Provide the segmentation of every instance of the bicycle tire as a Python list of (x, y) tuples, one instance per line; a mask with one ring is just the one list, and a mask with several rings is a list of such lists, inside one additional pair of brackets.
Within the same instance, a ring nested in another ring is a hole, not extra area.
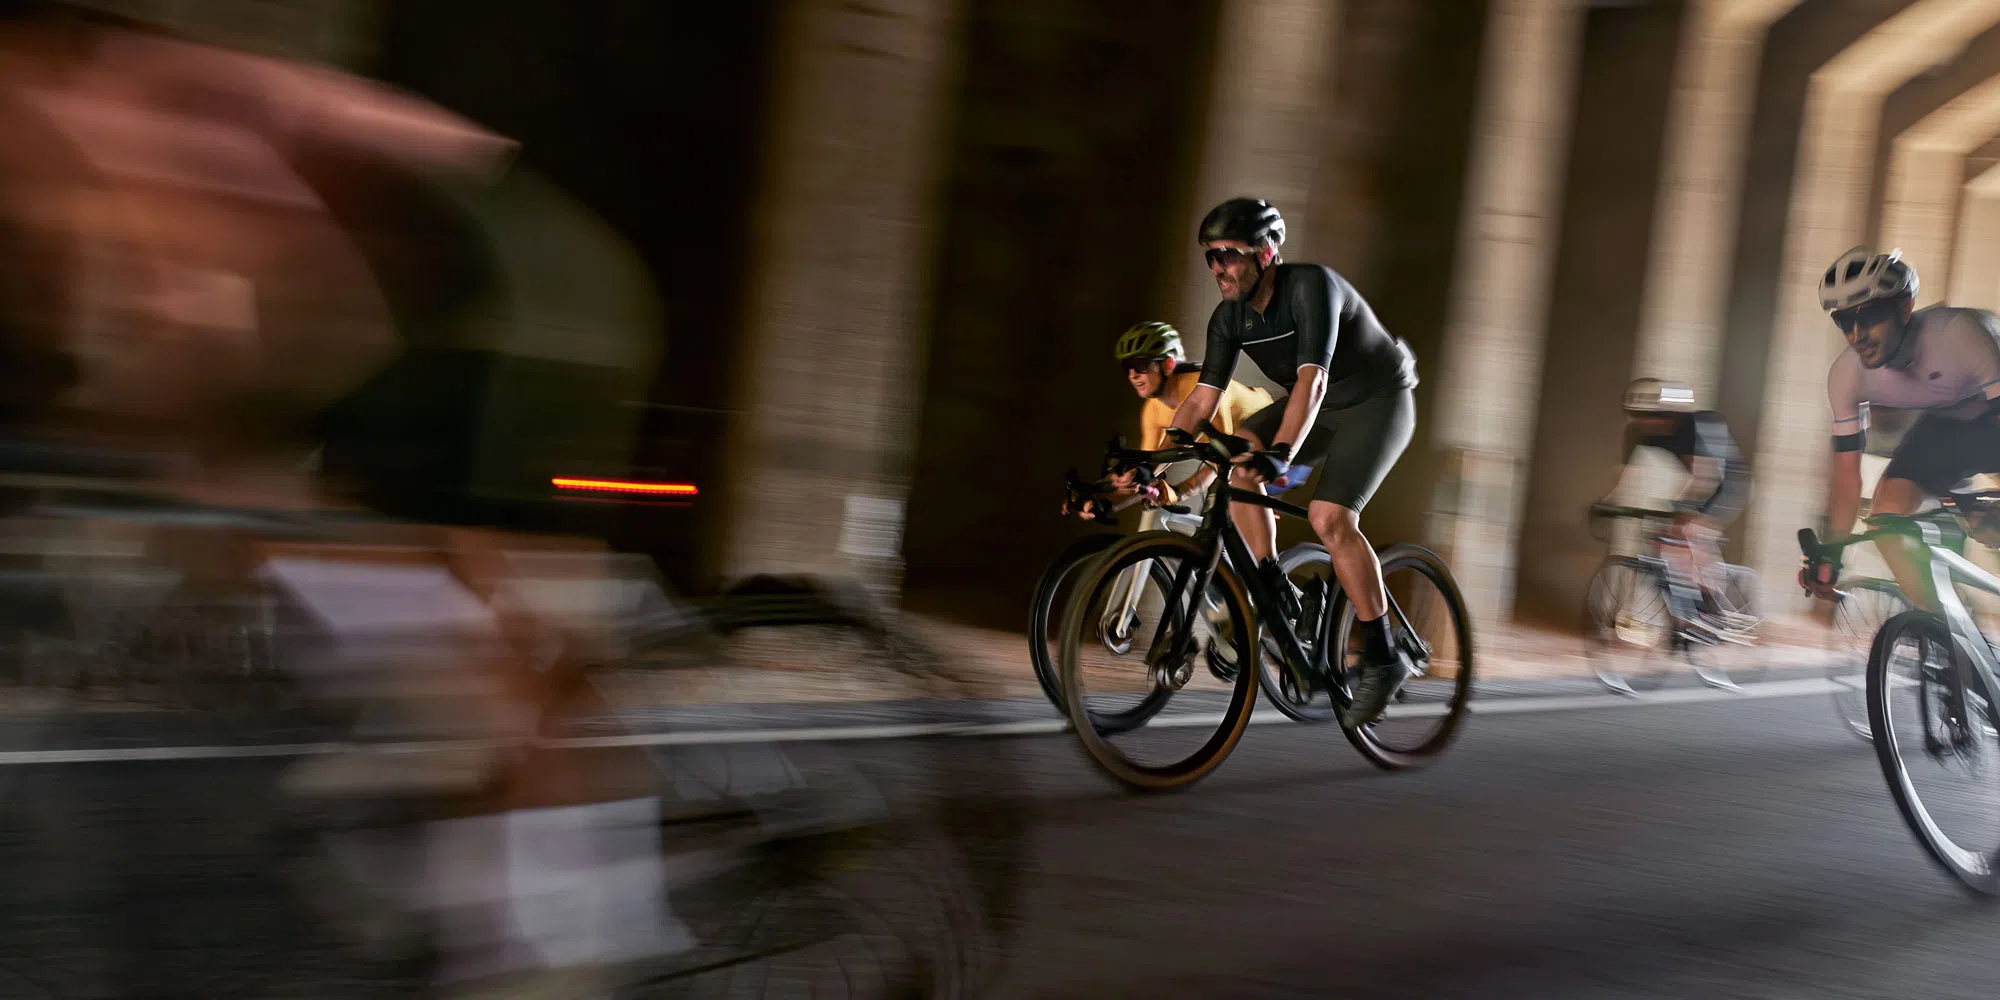
[[(1068, 708), (1061, 682), (1059, 669), (1051, 652), (1051, 632), (1061, 625), (1060, 602), (1069, 593), (1062, 588), (1065, 582), (1074, 579), (1079, 569), (1127, 535), (1104, 533), (1087, 536), (1066, 547), (1051, 563), (1038, 582), (1030, 613), (1029, 644), (1031, 661), (1038, 683), (1053, 707), (1066, 717)], [(1156, 695), (1123, 712), (1091, 714), (1092, 724), (1103, 732), (1125, 732), (1142, 726), (1164, 708), (1172, 693), (1160, 690)], [(1165, 571), (1156, 564), (1148, 572), (1159, 583)]]
[[(1192, 539), (1170, 532), (1141, 532), (1117, 543), (1090, 565), (1074, 591), (1064, 617), (1060, 662), (1068, 712), (1081, 749), (1101, 770), (1130, 789), (1149, 793), (1185, 789), (1213, 772), (1241, 741), (1255, 707), (1257, 693), (1256, 670), (1237, 670), (1230, 688), (1230, 697), (1213, 733), (1192, 755), (1161, 765), (1140, 763), (1125, 756), (1092, 725), (1079, 658), (1093, 594), (1111, 583), (1119, 572), (1143, 560), (1207, 563), (1213, 553)], [(1241, 581), (1225, 561), (1217, 559), (1211, 586), (1217, 587), (1228, 614), (1238, 663), (1249, 663), (1256, 647), (1255, 615)]]
[[(1020, 790), (1021, 761), (1018, 743), (992, 739), (980, 753), (944, 752), (936, 741), (905, 741), (917, 754), (917, 763), (930, 774), (928, 789), (937, 794), (919, 809), (899, 808), (887, 827), (898, 856), (913, 861), (883, 872), (926, 882), (934, 916), (940, 920), (920, 952), (911, 941), (904, 942), (930, 987), (912, 995), (941, 1000), (967, 1000), (980, 994), (997, 976), (1019, 893), (1029, 830)], [(937, 697), (963, 699), (972, 696), (976, 678), (961, 679), (947, 673), (944, 657), (915, 631), (901, 625), (896, 613), (873, 602), (860, 587), (831, 588), (812, 578), (756, 577), (727, 591), (710, 619), (728, 622), (725, 632), (813, 625), (850, 631), (875, 645), (881, 664)]]
[(1864, 741), (1873, 742), (1868, 706), (1867, 684), (1868, 664), (1875, 635), (1887, 621), (1915, 607), (1893, 581), (1866, 577), (1841, 586), (1842, 597), (1834, 606), (1831, 627), (1835, 637), (1844, 647), (1833, 652), (1826, 669), (1827, 680), (1836, 687), (1831, 696), (1837, 714), (1846, 728)]
[[(1883, 624), (1871, 645), (1868, 672), (1868, 708), (1877, 756), (1900, 814), (1931, 860), (1969, 891), (1986, 899), (2000, 893), (2000, 866), (1991, 850), (1982, 857), (1958, 847), (1937, 826), (1912, 784), (1910, 774), (1904, 766), (1890, 702), (1891, 684), (1889, 675), (1892, 654), (1900, 640), (1906, 637), (1946, 650), (1952, 656), (1948, 670), (1955, 672), (1965, 669), (1948, 626), (1940, 616), (1920, 609), (1898, 614)], [(1928, 682), (1919, 681), (1919, 692)]]
[[(973, 754), (933, 740), (797, 743), (782, 740), (663, 743), (647, 752), (660, 770), (662, 854), (673, 877), (662, 893), (677, 921), (692, 932), (697, 948), (636, 966), (605, 990), (620, 998), (702, 995), (756, 996), (805, 974), (876, 984), (883, 996), (971, 1000), (996, 976), (1018, 893), (1028, 827), (1018, 788), (1018, 753), (1005, 741)], [(952, 684), (940, 656), (913, 632), (854, 596), (783, 578), (759, 578), (704, 603), (702, 627), (676, 635), (675, 644), (745, 635), (752, 647), (770, 638), (815, 648), (851, 646), (894, 685), (936, 697), (938, 684)], [(386, 963), (349, 947), (343, 960), (316, 963), (347, 980), (404, 989), (421, 987), (428, 969), (403, 959)], [(643, 681), (643, 675), (676, 672), (651, 649), (597, 671)], [(353, 822), (309, 808), (294, 819), (307, 846)], [(737, 858), (734, 867), (689, 881), (687, 871), (706, 872), (716, 857)], [(289, 853), (299, 873), (323, 852), (310, 846)]]
[[(1582, 621), (1593, 672), (1602, 685), (1616, 693), (1634, 695), (1659, 689), (1673, 668), (1673, 629), (1667, 614), (1666, 583), (1656, 559), (1616, 555), (1603, 560), (1588, 582), (1582, 612)], [(1624, 615), (1631, 597), (1616, 597), (1611, 579), (1614, 573), (1629, 574), (1633, 582), (1631, 592), (1658, 596), (1657, 614), (1650, 620), (1640, 622)], [(1625, 649), (1643, 649), (1649, 651), (1645, 670), (1622, 669), (1614, 654)]]
[[(1354, 728), (1342, 723), (1342, 733), (1362, 756), (1383, 770), (1406, 770), (1425, 766), (1450, 745), (1463, 724), (1474, 685), (1476, 660), (1472, 623), (1462, 593), (1447, 563), (1434, 552), (1414, 544), (1397, 542), (1377, 552), (1386, 586), (1397, 571), (1412, 570), (1437, 589), (1450, 622), (1450, 634), (1458, 650), (1457, 671), (1442, 702), (1439, 725), (1428, 737), (1411, 747), (1391, 746), (1382, 734), (1382, 725), (1397, 718), (1396, 706), (1375, 722)], [(1333, 639), (1335, 650), (1350, 649), (1357, 614), (1352, 603), (1343, 599), (1339, 603), (1340, 618)], [(1414, 708), (1428, 713), (1421, 705)]]

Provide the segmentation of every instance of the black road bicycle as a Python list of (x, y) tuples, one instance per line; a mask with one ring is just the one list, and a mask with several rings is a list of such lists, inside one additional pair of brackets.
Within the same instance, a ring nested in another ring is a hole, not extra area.
[[(1212, 772), (1239, 742), (1255, 708), (1256, 686), (1249, 671), (1234, 671), (1226, 680), (1197, 678), (1197, 661), (1205, 650), (1238, 663), (1258, 662), (1252, 651), (1269, 646), (1276, 706), (1292, 717), (1331, 717), (1352, 702), (1351, 673), (1358, 667), (1362, 639), (1353, 607), (1329, 570), (1294, 590), (1267, 573), (1238, 571), (1256, 564), (1229, 517), (1232, 503), (1246, 503), (1305, 519), (1306, 509), (1256, 492), (1226, 485), (1232, 457), (1249, 452), (1249, 443), (1204, 424), (1205, 442), (1179, 431), (1168, 432), (1174, 447), (1158, 451), (1127, 451), (1113, 457), (1124, 467), (1153, 467), (1193, 459), (1217, 469), (1214, 499), (1192, 538), (1167, 531), (1141, 532), (1114, 543), (1079, 576), (1064, 614), (1058, 660), (1067, 711), (1084, 750), (1100, 768), (1134, 790), (1159, 791), (1185, 787)], [(1371, 724), (1342, 730), (1354, 746), (1376, 766), (1396, 770), (1424, 764), (1446, 747), (1464, 718), (1474, 678), (1471, 625), (1460, 590), (1442, 558), (1419, 546), (1398, 543), (1379, 550), (1396, 644), (1412, 665), (1391, 708)], [(1123, 599), (1115, 584), (1129, 568), (1150, 563), (1129, 650), (1123, 655), (1094, 639), (1108, 602)], [(1095, 719), (1150, 701), (1162, 701), (1141, 729), (1100, 727)], [(1174, 734), (1191, 730), (1193, 746), (1172, 747)], [(1168, 700), (1189, 702), (1189, 712), (1165, 712)]]
[[(1041, 690), (1059, 712), (1068, 713), (1057, 661), (1062, 617), (1083, 568), (1125, 536), (1110, 531), (1080, 537), (1057, 554), (1038, 581), (1030, 608), (1029, 639), (1031, 663)], [(1151, 575), (1153, 587), (1161, 593), (1173, 583), (1161, 565), (1141, 563), (1128, 569), (1114, 594), (1105, 601), (1091, 640), (1102, 644), (1111, 655), (1129, 654), (1147, 590), (1140, 577)], [(1320, 722), (1332, 716), (1324, 705), (1297, 704), (1284, 696), (1282, 662), (1267, 639), (1258, 680), (1271, 703), (1297, 722)], [(1276, 557), (1281, 571), (1303, 592), (1311, 586), (1310, 581), (1331, 576), (1331, 558), (1321, 544), (1306, 541), (1285, 549)], [(1139, 728), (1165, 708), (1173, 693), (1171, 688), (1158, 688), (1145, 698), (1112, 710), (1093, 712), (1092, 724), (1101, 731), (1121, 732)], [(1114, 528), (1117, 513), (1139, 501), (1136, 497), (1114, 505), (1099, 495), (1112, 489), (1108, 479), (1086, 484), (1072, 468), (1066, 480), (1070, 510), (1091, 509), (1096, 524)], [(1161, 508), (1163, 529), (1185, 536), (1194, 535), (1204, 522), (1201, 514), (1181, 504)], [(1229, 645), (1210, 643), (1203, 653), (1218, 680), (1233, 673), (1236, 663)], [(1218, 589), (1212, 585), (1204, 599), (1204, 611), (1215, 621), (1223, 613)], [(1106, 452), (1114, 458), (1126, 451), (1122, 439), (1114, 439)]]

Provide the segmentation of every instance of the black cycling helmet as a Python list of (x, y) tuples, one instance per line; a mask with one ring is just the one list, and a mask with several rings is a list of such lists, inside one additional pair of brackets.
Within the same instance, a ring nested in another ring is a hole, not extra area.
[(1232, 198), (1214, 207), (1202, 220), (1198, 233), (1198, 244), (1205, 244), (1219, 240), (1237, 241), (1254, 248), (1267, 241), (1274, 246), (1280, 246), (1285, 242), (1286, 229), (1285, 222), (1277, 209), (1264, 200), (1249, 198)]

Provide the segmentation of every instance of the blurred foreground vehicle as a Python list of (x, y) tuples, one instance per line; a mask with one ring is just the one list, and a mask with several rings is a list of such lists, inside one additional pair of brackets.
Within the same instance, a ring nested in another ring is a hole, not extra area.
[[(345, 75), (73, 16), (57, 8), (0, 29), (0, 355), (0, 497), (4, 497), (5, 668), (37, 704), (45, 739), (55, 740), (97, 700), (145, 704), (196, 745), (158, 752), (198, 761), (273, 759), (250, 798), (186, 821), (250, 839), (207, 877), (260, 885), (244, 899), (187, 893), (164, 921), (83, 908), (65, 934), (86, 939), (69, 971), (114, 996), (818, 996), (967, 996), (986, 979), (1016, 835), (1001, 809), (968, 820), (959, 810), (983, 788), (1006, 800), (1006, 756), (982, 754), (975, 774), (935, 744), (806, 745), (761, 733), (712, 733), (732, 692), (780, 665), (839, 661), (796, 676), (834, 675), (906, 698), (948, 695), (949, 679), (878, 610), (813, 581), (749, 580), (703, 606), (672, 599), (646, 561), (607, 552), (588, 510), (551, 503), (553, 479), (625, 472), (656, 348), (644, 273), (599, 238), (601, 223), (508, 161), (513, 143), (427, 104)], [(56, 869), (104, 841), (81, 831), (140, 802), (93, 803), (80, 823), (41, 824), (42, 799), (17, 789), (9, 811), (30, 830), (71, 829), (6, 839), (18, 865)], [(76, 865), (114, 880), (147, 880), (142, 844)], [(39, 970), (10, 970), (47, 995), (70, 995), (59, 956)], [(254, 924), (262, 938), (195, 935), (196, 928)], [(112, 892), (100, 907), (138, 905)]]

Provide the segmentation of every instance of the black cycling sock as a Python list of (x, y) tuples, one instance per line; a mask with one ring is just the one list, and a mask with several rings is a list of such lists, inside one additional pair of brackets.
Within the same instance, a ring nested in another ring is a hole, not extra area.
[(1391, 662), (1394, 658), (1388, 619), (1385, 613), (1372, 620), (1360, 621), (1365, 644), (1364, 653), (1367, 660), (1376, 663)]

